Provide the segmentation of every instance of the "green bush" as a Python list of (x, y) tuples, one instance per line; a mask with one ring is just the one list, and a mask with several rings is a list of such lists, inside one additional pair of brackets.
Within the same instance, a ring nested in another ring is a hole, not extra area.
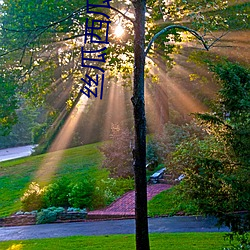
[(244, 206), (238, 198), (238, 194), (232, 188), (236, 183), (236, 179), (231, 169), (225, 163), (227, 159), (223, 151), (223, 145), (213, 137), (210, 136), (202, 140), (195, 138), (184, 143), (179, 146), (177, 151), (172, 154), (172, 158), (169, 160), (168, 167), (169, 171), (176, 177), (181, 174), (186, 175), (178, 189), (180, 194), (184, 193), (187, 200), (191, 199), (196, 203), (202, 212), (213, 215), (223, 211), (223, 212), (228, 213), (231, 211), (244, 210)]
[(37, 213), (36, 224), (43, 224), (55, 222), (57, 218), (58, 214), (64, 212), (64, 208), (60, 207), (50, 207), (46, 209), (43, 209), (39, 212)]
[(22, 205), (22, 209), (25, 211), (29, 211), (38, 210), (42, 208), (44, 203), (43, 204), (43, 199), (44, 189), (40, 187), (38, 183), (34, 182), (32, 182), (29, 186), (28, 190), (27, 190), (21, 198)]
[[(229, 247), (223, 248), (223, 250), (250, 250), (250, 245), (249, 234), (245, 233), (244, 234), (234, 233), (228, 233), (227, 235), (226, 233), (225, 239), (228, 239), (230, 243), (231, 246)], [(236, 244), (235, 242), (236, 240)]]
[(71, 191), (70, 191), (68, 200), (70, 205), (74, 207), (80, 208), (91, 207), (92, 205), (92, 196), (94, 192), (94, 186), (93, 182), (86, 179), (73, 185)]
[(62, 178), (49, 185), (45, 188), (44, 197), (43, 196), (45, 207), (57, 206), (55, 207), (68, 207), (69, 205), (69, 201), (68, 201), (70, 190), (71, 192), (71, 185), (69, 180), (65, 178)]
[[(22, 198), (23, 206), (24, 211), (40, 210), (41, 208), (56, 207), (69, 207), (94, 209), (103, 207), (108, 205), (114, 201), (126, 192), (134, 189), (134, 180), (131, 178), (126, 179), (120, 178), (119, 179), (109, 178), (108, 177), (97, 180), (93, 180), (85, 176), (84, 180), (80, 182), (74, 183), (65, 178), (62, 178), (47, 186), (42, 189), (40, 187), (37, 183), (31, 183), (29, 190), (27, 190)], [(53, 213), (49, 213), (49, 217), (53, 217)]]
[(120, 179), (116, 179), (116, 185), (114, 185), (112, 190), (115, 195), (116, 196), (118, 197), (131, 190), (134, 190), (134, 179), (132, 178), (118, 178)]
[(110, 204), (122, 195), (127, 192), (134, 189), (134, 180), (131, 178), (120, 178), (116, 179), (112, 178), (105, 178), (107, 179), (102, 179), (96, 182), (96, 184), (93, 196), (93, 202), (94, 208), (100, 208), (106, 206)]
[(102, 179), (97, 181), (95, 187), (93, 195), (93, 201), (94, 209), (102, 208), (103, 207), (113, 202), (116, 198), (112, 191), (111, 191), (116, 184), (116, 180), (113, 178), (105, 178), (107, 179)]
[(81, 209), (79, 208), (70, 207), (68, 208), (67, 209), (68, 214), (70, 212), (71, 212), (86, 213), (87, 213), (87, 212), (86, 208)]

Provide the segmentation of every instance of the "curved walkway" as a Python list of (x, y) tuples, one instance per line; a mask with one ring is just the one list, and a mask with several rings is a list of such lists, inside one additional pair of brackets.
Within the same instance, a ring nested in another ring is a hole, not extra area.
[[(135, 215), (135, 191), (130, 191), (111, 204), (111, 205), (104, 209), (89, 212), (88, 214), (88, 218), (90, 219), (94, 219), (121, 218), (133, 218)], [(170, 188), (171, 186), (172, 185), (164, 184), (157, 184), (153, 185), (149, 185), (147, 188), (147, 197), (148, 201), (152, 199), (154, 196), (165, 190)]]

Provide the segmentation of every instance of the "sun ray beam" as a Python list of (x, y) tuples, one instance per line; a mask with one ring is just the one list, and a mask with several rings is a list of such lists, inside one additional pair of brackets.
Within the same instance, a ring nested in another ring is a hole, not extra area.
[(46, 184), (48, 183), (57, 170), (58, 166), (59, 168), (59, 163), (63, 156), (64, 150), (65, 149), (66, 149), (69, 144), (71, 140), (77, 124), (80, 118), (82, 110), (84, 109), (87, 103), (88, 99), (83, 96), (80, 100), (78, 104), (74, 107), (70, 115), (64, 124), (62, 128), (53, 142), (48, 151), (48, 153), (42, 162), (37, 172), (36, 173), (35, 178), (39, 183)]

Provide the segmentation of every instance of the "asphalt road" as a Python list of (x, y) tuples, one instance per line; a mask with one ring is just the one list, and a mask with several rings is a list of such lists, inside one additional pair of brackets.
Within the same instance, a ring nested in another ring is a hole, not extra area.
[[(29, 226), (7, 227), (0, 228), (0, 241), (17, 240), (30, 239), (63, 237), (81, 235), (89, 236), (94, 235), (128, 234), (135, 234), (135, 223), (134, 219), (129, 219), (127, 220), (112, 220), (106, 221), (84, 222), (70, 223), (50, 224), (46, 224)], [(215, 226), (216, 222), (216, 219), (191, 216), (184, 216), (182, 217), (149, 218), (149, 231), (150, 233), (185, 232), (228, 232), (229, 230), (226, 226), (219, 229)]]
[(35, 146), (36, 145), (26, 145), (28, 146), (13, 147), (15, 148), (0, 149), (0, 162), (18, 158), (25, 157), (31, 155), (32, 151)]

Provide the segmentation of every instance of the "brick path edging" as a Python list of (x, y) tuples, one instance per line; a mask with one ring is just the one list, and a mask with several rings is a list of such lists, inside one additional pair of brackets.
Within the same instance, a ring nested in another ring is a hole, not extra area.
[[(88, 219), (99, 219), (126, 218), (134, 218), (135, 216), (135, 191), (130, 191), (122, 196), (117, 200), (107, 207), (105, 208), (100, 210), (90, 211), (87, 216)], [(172, 186), (168, 184), (155, 184), (153, 185), (149, 185), (147, 188), (147, 197), (148, 201), (152, 199), (154, 196), (165, 190), (169, 189)]]

